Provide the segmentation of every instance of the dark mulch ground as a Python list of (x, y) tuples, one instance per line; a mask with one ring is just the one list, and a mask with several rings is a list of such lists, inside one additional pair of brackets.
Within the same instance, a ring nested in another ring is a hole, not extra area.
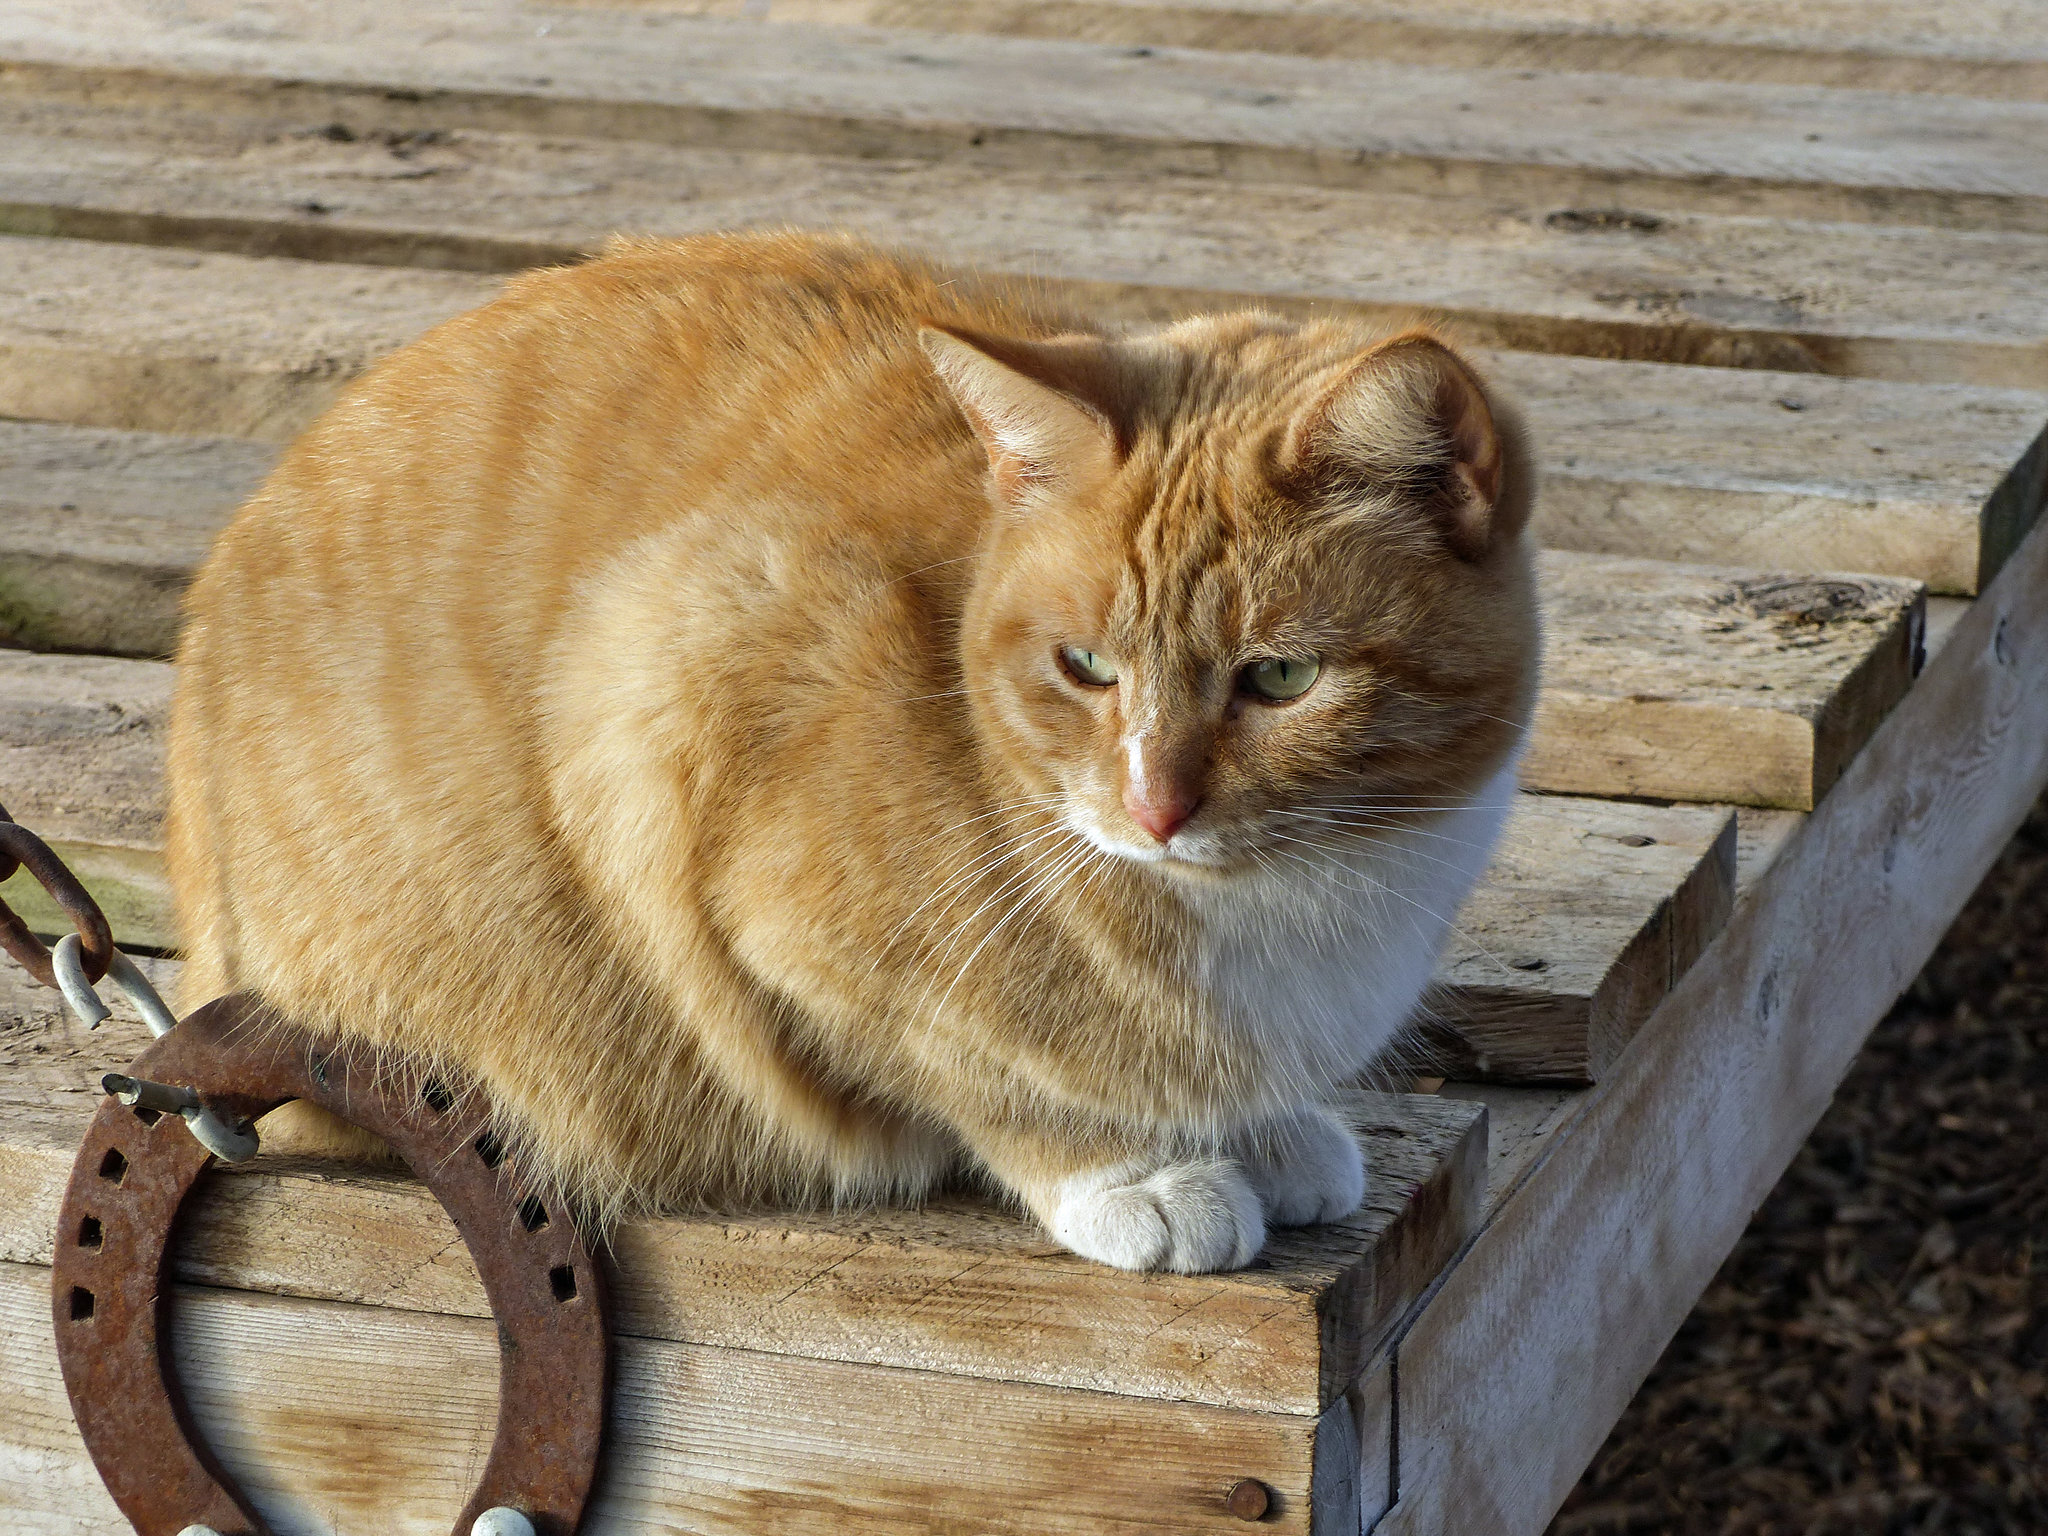
[(1566, 1503), (1552, 1535), (1801, 1536), (2048, 1532), (2048, 944), (2048, 799), (2043, 799), (1910, 991), (1880, 1025), (1821, 1122)]

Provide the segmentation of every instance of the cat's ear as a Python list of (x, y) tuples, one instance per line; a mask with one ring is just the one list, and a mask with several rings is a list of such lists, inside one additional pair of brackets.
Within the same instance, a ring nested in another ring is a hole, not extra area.
[(1109, 342), (1085, 335), (1028, 341), (928, 323), (919, 332), (923, 347), (985, 448), (998, 495), (1013, 506), (1037, 491), (1088, 481), (1113, 471), (1123, 454), (1115, 420), (1118, 377)]
[(1396, 337), (1359, 356), (1293, 423), (1285, 455), (1296, 474), (1334, 495), (1365, 491), (1393, 495), (1435, 521), (1453, 554), (1474, 562), (1518, 538), (1526, 524), (1533, 495), (1533, 476), (1519, 420), (1503, 402), (1491, 398), (1467, 362), (1435, 336), (1421, 331)]

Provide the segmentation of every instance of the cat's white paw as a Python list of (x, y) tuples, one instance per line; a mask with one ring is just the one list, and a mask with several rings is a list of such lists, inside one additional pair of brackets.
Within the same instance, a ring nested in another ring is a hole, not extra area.
[(1098, 1170), (1070, 1178), (1061, 1185), (1049, 1226), (1055, 1237), (1078, 1254), (1119, 1268), (1197, 1273), (1242, 1267), (1256, 1257), (1266, 1238), (1260, 1199), (1241, 1169), (1228, 1160), (1205, 1158), (1170, 1163), (1149, 1170), (1129, 1166)]
[(1275, 1226), (1302, 1226), (1339, 1219), (1354, 1212), (1364, 1200), (1365, 1164), (1356, 1138), (1334, 1115), (1319, 1106), (1306, 1106), (1293, 1114), (1253, 1128), (1236, 1139), (1231, 1148), (1258, 1194), (1268, 1221)]

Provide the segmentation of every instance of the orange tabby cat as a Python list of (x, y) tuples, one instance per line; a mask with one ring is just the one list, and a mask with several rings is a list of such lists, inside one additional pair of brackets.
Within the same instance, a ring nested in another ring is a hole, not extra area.
[(1371, 1062), (1406, 1020), (1505, 813), (1535, 682), (1527, 455), (1504, 407), (1440, 340), (1236, 313), (1115, 338), (1009, 290), (839, 239), (784, 234), (617, 244), (599, 261), (530, 275), (377, 367), (305, 434), (223, 536), (190, 594), (171, 741), (171, 859), (188, 953), (187, 1001), (248, 987), (307, 1024), (368, 1040), (415, 1069), (462, 1072), (486, 1088), (518, 1153), (598, 1220), (685, 1203), (911, 1197), (960, 1175), (992, 1178), (1076, 1251), (1119, 1266), (1196, 1271), (1248, 1263), (1269, 1226), (1337, 1218), (1362, 1199), (1359, 1148), (1318, 1099)]

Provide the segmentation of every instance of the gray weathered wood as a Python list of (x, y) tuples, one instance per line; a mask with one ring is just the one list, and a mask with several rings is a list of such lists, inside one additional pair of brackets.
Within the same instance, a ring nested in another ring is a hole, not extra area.
[(1584, 793), (1706, 800), (1801, 809), (1813, 807), (1910, 684), (1922, 660), (1924, 597), (1917, 585), (1884, 579), (1756, 573), (1551, 551), (1539, 563), (1547, 633), (1543, 690), (1522, 775), (1525, 786)]
[[(386, 133), (339, 141), (288, 96), (268, 116), (216, 116), (23, 95), (0, 97), (0, 229), (348, 261), (503, 270), (585, 256), (617, 229), (664, 235), (788, 223), (842, 226), (964, 264), (1079, 284), (1090, 307), (1129, 314), (1220, 303), (1344, 309), (1391, 321), (1419, 315), (1452, 322), (1478, 344), (1658, 361), (1732, 364), (1918, 381), (2048, 389), (2048, 237), (1570, 208), (1539, 200), (1471, 200), (1169, 177), (1140, 180), (1027, 169), (1001, 171), (952, 160), (903, 162), (690, 149), (650, 143), (465, 133), (426, 142)], [(1829, 249), (1825, 272), (1815, 270), (1815, 246)]]
[(2037, 153), (2048, 106), (1928, 95), (1524, 71), (1419, 70), (1398, 64), (859, 29), (823, 30), (670, 13), (428, 0), (400, 9), (320, 0), (18, 0), (0, 19), (0, 58), (96, 75), (100, 87), (131, 97), (174, 75), (177, 99), (222, 110), (289, 88), (298, 99), (374, 127), (485, 127), (650, 138), (712, 146), (925, 156), (971, 152), (987, 163), (1032, 163), (1402, 190), (1527, 193), (1536, 185), (1565, 200), (2048, 232), (2048, 166)]
[(0, 640), (38, 650), (82, 650), (133, 656), (167, 655), (174, 648), (181, 594), (220, 526), (267, 472), (276, 454), (268, 444), (225, 438), (188, 438), (0, 420)]
[[(1459, 917), (1430, 1003), (1436, 1026), (1425, 1030), (1415, 1060), (1457, 1078), (1529, 1082), (1598, 1080), (1635, 1032), (1725, 923), (1735, 890), (1735, 820), (1716, 807), (1659, 807), (1573, 797), (1523, 797), (1526, 810), (1512, 821), (1502, 847)], [(1671, 894), (1651, 907), (1643, 897), (1660, 887)]]
[(787, 23), (901, 28), (1376, 60), (1434, 67), (1622, 72), (1639, 75), (1942, 92), (1993, 98), (2048, 100), (2048, 33), (2025, 0), (1970, 0), (1931, 5), (1922, 0), (1835, 0), (1729, 5), (1706, 0), (1455, 0), (1425, 8), (1390, 0), (1086, 0), (577, 0), (624, 9), (651, 8), (687, 14), (747, 16)]
[[(162, 866), (163, 736), (169, 708), (169, 669), (161, 663), (83, 656), (42, 656), (0, 649), (0, 801), (11, 815), (49, 842), (93, 892), (121, 944), (161, 949), (174, 944), (169, 885)], [(40, 931), (62, 933), (69, 925), (24, 870), (0, 883), (0, 896)]]
[(1401, 1502), (1381, 1529), (1395, 1536), (1465, 1529), (1517, 1535), (1541, 1530), (1822, 1110), (1867, 1032), (1914, 973), (2048, 779), (2048, 536), (2036, 531), (1958, 626), (1926, 674), (1744, 899), (1726, 932), (1644, 1028), (1609, 1079), (1584, 1094), (1539, 1160), (1398, 1345)]

